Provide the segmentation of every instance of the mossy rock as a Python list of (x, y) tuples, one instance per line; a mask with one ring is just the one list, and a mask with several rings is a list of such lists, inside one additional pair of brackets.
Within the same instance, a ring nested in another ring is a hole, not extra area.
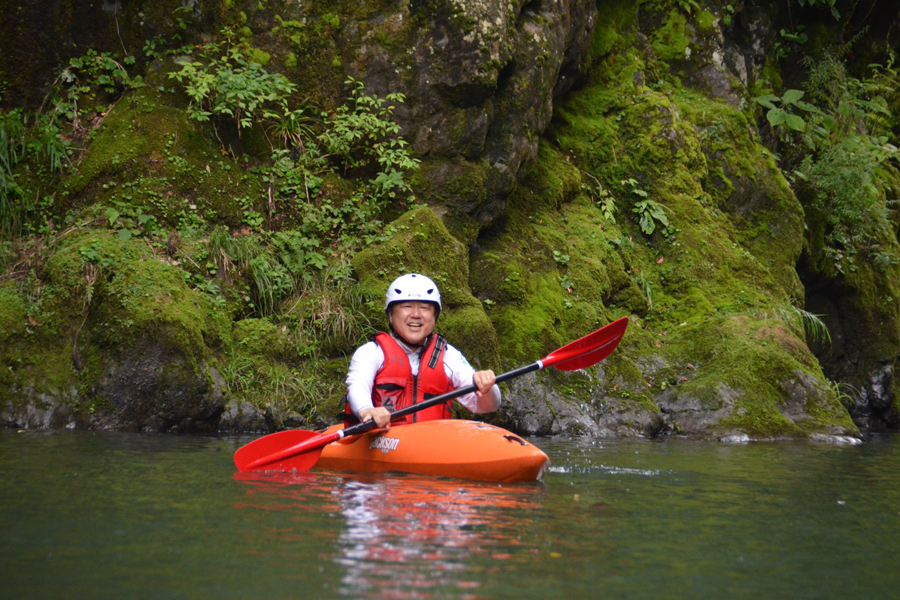
[(486, 161), (475, 163), (458, 158), (439, 160), (435, 159), (424, 161), (411, 180), (411, 186), (419, 200), (431, 206), (437, 207), (449, 231), (458, 239), (468, 244), (473, 242), (482, 226), (471, 214), (474, 207), (486, 203), (489, 197), (488, 182), (490, 168)]
[(619, 236), (615, 228), (608, 225), (600, 212), (583, 192), (581, 174), (563, 155), (545, 143), (539, 149), (540, 159), (526, 177), (523, 186), (513, 194), (507, 223), (482, 236), (472, 256), (472, 269), (481, 275), (471, 281), (476, 295), (490, 308), (488, 313), (498, 333), (504, 361), (516, 363), (535, 359), (567, 342), (583, 336), (609, 321), (606, 302), (632, 285), (621, 258), (608, 241)]
[(858, 431), (834, 393), (826, 384), (817, 361), (804, 342), (781, 321), (776, 319), (754, 320), (744, 316), (721, 319), (709, 319), (697, 325), (685, 327), (667, 336), (663, 356), (677, 366), (674, 382), (670, 380), (663, 402), (672, 419), (684, 433), (714, 435), (740, 431), (755, 438), (802, 437), (814, 433), (826, 433), (840, 435), (858, 435)]
[(10, 284), (4, 284), (0, 286), (0, 341), (7, 343), (12, 342), (22, 337), (25, 333), (27, 323), (27, 319), (25, 309), (25, 304), (16, 292), (14, 286)]
[(135, 91), (130, 101), (123, 100), (110, 110), (89, 143), (87, 151), (75, 174), (63, 180), (60, 187), (59, 211), (78, 209), (87, 204), (114, 206), (120, 203), (140, 207), (157, 218), (161, 225), (173, 228), (181, 222), (201, 222), (211, 218), (235, 228), (241, 224), (244, 207), (238, 199), (242, 199), (256, 209), (263, 210), (264, 193), (257, 179), (246, 175), (239, 164), (223, 154), (221, 145), (210, 140), (215, 137), (211, 124), (205, 127), (191, 124), (182, 106), (167, 97), (169, 93), (146, 87)]
[[(187, 287), (180, 271), (148, 252), (144, 240), (123, 241), (108, 231), (86, 230), (69, 236), (47, 262), (44, 275), (52, 288), (69, 292), (49, 294), (44, 303), (43, 334), (58, 338), (52, 353), (67, 363), (59, 372), (69, 374), (67, 384), (81, 389), (74, 403), (91, 408), (89, 419), (99, 419), (104, 412), (118, 427), (159, 430), (214, 431), (223, 408), (222, 388), (210, 365), (216, 351), (227, 347), (231, 338), (226, 316), (203, 294)], [(56, 397), (61, 386), (58, 382), (51, 389)]]
[(238, 351), (249, 354), (274, 359), (284, 359), (290, 357), (291, 343), (284, 331), (265, 319), (248, 318), (237, 321), (233, 324), (232, 333), (233, 344)]
[[(598, 59), (589, 84), (558, 106), (549, 141), (541, 144), (538, 162), (511, 198), (507, 221), (482, 234), (472, 255), (472, 271), (483, 274), (472, 288), (489, 307), (504, 358), (534, 355), (577, 337), (581, 326), (589, 332), (623, 309), (637, 317), (616, 354), (599, 367), (606, 380), (584, 398), (605, 408), (593, 418), (608, 431), (642, 431), (646, 436), (679, 431), (701, 436), (736, 428), (757, 437), (801, 437), (815, 432), (858, 435), (803, 339), (803, 331), (781, 312), (791, 295), (803, 294), (794, 266), (802, 248), (802, 209), (765, 150), (751, 138), (745, 117), (730, 105), (671, 88), (650, 89), (644, 84), (653, 59), (639, 43), (627, 47), (624, 37), (616, 40), (622, 51)], [(643, 198), (657, 203), (667, 217), (649, 235), (635, 217)], [(613, 201), (615, 223), (599, 210), (605, 198)], [(521, 391), (515, 402), (530, 402), (532, 391)]]

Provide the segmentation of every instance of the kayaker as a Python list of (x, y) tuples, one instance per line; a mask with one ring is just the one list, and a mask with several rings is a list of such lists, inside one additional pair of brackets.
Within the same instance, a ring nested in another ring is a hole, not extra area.
[[(385, 309), (391, 333), (380, 333), (371, 341), (358, 348), (352, 358), (346, 382), (348, 389), (347, 412), (364, 421), (374, 419), (378, 427), (389, 427), (391, 412), (453, 390), (473, 384), (478, 388), (477, 392), (456, 398), (460, 403), (475, 414), (494, 412), (500, 407), (501, 397), (494, 372), (490, 370), (475, 371), (460, 351), (445, 341), (434, 329), (442, 307), (439, 289), (431, 279), (421, 274), (407, 274), (398, 278), (390, 284), (386, 294)], [(452, 417), (450, 401), (407, 415), (406, 422), (418, 422)]]

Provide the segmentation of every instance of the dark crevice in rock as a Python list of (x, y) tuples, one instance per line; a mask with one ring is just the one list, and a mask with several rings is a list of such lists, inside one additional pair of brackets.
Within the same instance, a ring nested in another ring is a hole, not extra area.
[(830, 279), (810, 268), (808, 256), (804, 254), (796, 268), (806, 291), (805, 310), (818, 316), (828, 329), (830, 340), (809, 339), (808, 346), (818, 360), (826, 377), (840, 384), (841, 399), (856, 425), (862, 429), (876, 431), (900, 429), (900, 416), (895, 408), (893, 376), (895, 361), (886, 360), (885, 347), (891, 344), (887, 331), (872, 324), (872, 317), (861, 310), (858, 292), (839, 278)]

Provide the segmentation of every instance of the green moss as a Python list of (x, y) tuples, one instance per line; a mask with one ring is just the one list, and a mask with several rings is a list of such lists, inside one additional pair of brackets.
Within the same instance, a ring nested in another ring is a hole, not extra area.
[(453, 236), (466, 243), (473, 242), (482, 226), (465, 210), (467, 206), (487, 201), (491, 169), (486, 160), (475, 163), (463, 160), (437, 160), (424, 162), (410, 180), (410, 184), (418, 200), (432, 206), (438, 206), (449, 211), (442, 217)]
[(0, 341), (8, 343), (21, 337), (25, 332), (27, 322), (24, 303), (15, 291), (14, 287), (10, 284), (0, 285)]
[(661, 27), (653, 32), (650, 37), (652, 47), (659, 58), (665, 61), (682, 60), (687, 59), (686, 52), (690, 44), (690, 31), (687, 26), (687, 18), (681, 10), (673, 9), (668, 12)]
[(739, 401), (735, 410), (736, 415), (722, 419), (717, 425), (717, 429), (724, 431), (738, 430), (754, 437), (768, 438), (773, 437), (799, 437), (803, 432), (800, 428), (775, 409), (774, 405), (767, 406), (749, 401)]
[(226, 315), (214, 310), (207, 296), (187, 287), (180, 270), (152, 256), (146, 257), (146, 244), (142, 239), (123, 242), (111, 233), (103, 231), (86, 233), (70, 237), (50, 259), (46, 266), (48, 280), (70, 290), (84, 289), (84, 282), (80, 280), (88, 258), (99, 270), (91, 302), (81, 302), (89, 316), (93, 341), (104, 346), (138, 346), (150, 338), (157, 343), (170, 344), (190, 360), (197, 362), (208, 357), (209, 348), (221, 347), (228, 335), (224, 330)]
[(251, 47), (246, 50), (249, 59), (253, 62), (259, 63), (260, 65), (264, 67), (269, 64), (271, 58), (271, 54), (259, 48)]
[(334, 30), (338, 30), (340, 27), (340, 18), (338, 15), (331, 13), (325, 13), (320, 17), (321, 23)]
[[(557, 107), (549, 136), (556, 144), (541, 143), (537, 163), (510, 199), (507, 223), (481, 235), (472, 257), (472, 271), (481, 273), (472, 290), (488, 307), (504, 359), (527, 360), (597, 327), (621, 310), (646, 317), (629, 331), (636, 337), (602, 367), (625, 411), (654, 412), (653, 390), (678, 388), (676, 392), (718, 411), (731, 397), (732, 419), (727, 425), (772, 435), (793, 435), (847, 421), (833, 396), (814, 400), (827, 408), (801, 425), (791, 423), (777, 410), (787, 394), (781, 385), (801, 372), (821, 381), (822, 371), (802, 339), (776, 314), (789, 295), (803, 296), (795, 268), (802, 244), (802, 209), (767, 153), (749, 134), (747, 118), (733, 107), (686, 90), (648, 89), (642, 83), (655, 66), (620, 31), (602, 43), (601, 54), (615, 43), (621, 52), (598, 56), (588, 84)], [(658, 52), (680, 58), (688, 42), (684, 16), (668, 13), (662, 33), (654, 37)], [(669, 221), (668, 233), (644, 234), (631, 209), (644, 197), (662, 206)], [(598, 206), (613, 199), (615, 223), (606, 219)], [(703, 365), (693, 373), (684, 364)]]
[(265, 319), (248, 318), (235, 322), (233, 326), (232, 335), (234, 344), (243, 351), (250, 354), (262, 356), (271, 359), (285, 359), (289, 354), (290, 342), (284, 331)]
[(497, 335), (489, 318), (480, 304), (461, 307), (441, 314), (437, 328), (453, 345), (460, 349), (471, 364), (477, 369), (497, 369), (500, 363)]
[(695, 15), (694, 19), (701, 32), (708, 33), (713, 33), (715, 30), (715, 24), (717, 17), (707, 10), (702, 10)]
[(547, 144), (542, 144), (539, 151), (539, 160), (525, 179), (524, 186), (510, 199), (510, 222), (501, 233), (479, 239), (479, 249), (473, 256), (473, 266), (481, 275), (473, 287), (477, 295), (490, 306), (489, 315), (499, 335), (503, 356), (515, 362), (532, 360), (569, 340), (583, 336), (606, 322), (607, 316), (605, 301), (629, 282), (621, 258), (610, 248), (609, 239), (619, 235), (612, 226), (604, 229), (605, 221), (587, 196), (583, 194), (581, 173), (565, 157)]
[(632, 3), (624, 2), (605, 2), (597, 4), (598, 15), (590, 50), (586, 60), (587, 69), (610, 52), (623, 38), (620, 32), (625, 31), (636, 21), (636, 12), (635, 7)]
[[(237, 198), (263, 198), (264, 193), (257, 178), (244, 175), (234, 161), (224, 156), (211, 131), (192, 126), (183, 110), (167, 105), (168, 94), (148, 87), (135, 91), (134, 106), (124, 102), (117, 104), (105, 118), (76, 173), (63, 180), (60, 189), (59, 211), (76, 210), (88, 202), (109, 205), (120, 202), (140, 207), (156, 216), (160, 224), (173, 226), (186, 219), (205, 219), (207, 215), (235, 227), (240, 226), (243, 209)], [(227, 140), (224, 129), (220, 134)]]

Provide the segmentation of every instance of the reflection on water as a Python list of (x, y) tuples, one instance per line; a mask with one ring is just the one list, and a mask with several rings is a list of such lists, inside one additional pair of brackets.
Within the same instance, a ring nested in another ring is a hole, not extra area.
[(337, 538), (333, 562), (345, 568), (339, 591), (347, 596), (389, 598), (422, 598), (424, 590), (447, 589), (465, 590), (469, 598), (480, 586), (479, 579), (465, 575), (471, 562), (483, 556), (499, 561), (509, 560), (521, 543), (515, 534), (515, 530), (530, 527), (530, 519), (521, 516), (538, 509), (546, 495), (542, 484), (503, 485), (432, 478), (413, 475), (347, 475), (339, 478), (312, 473), (237, 473), (233, 478), (248, 485), (247, 500), (236, 504), (239, 508), (270, 511), (308, 506), (313, 498), (317, 499), (317, 509), (339, 512), (346, 526)]

